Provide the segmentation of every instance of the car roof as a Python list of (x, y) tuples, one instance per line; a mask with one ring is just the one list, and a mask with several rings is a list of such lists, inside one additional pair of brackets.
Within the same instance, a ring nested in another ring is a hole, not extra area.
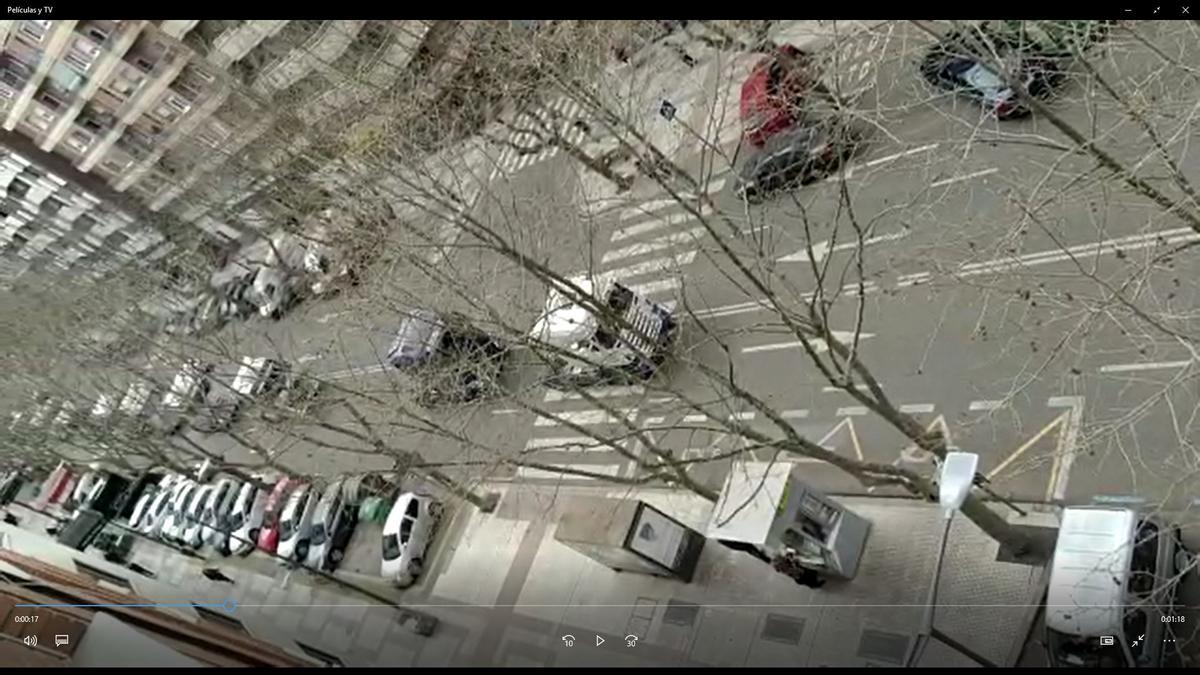
[(418, 497), (415, 493), (409, 492), (399, 496), (393, 505), (385, 522), (385, 532), (391, 532), (399, 530), (401, 520), (403, 519), (405, 510), (410, 502)]
[(1129, 577), (1138, 519), (1134, 510), (1090, 507), (1074, 507), (1064, 509), (1053, 559), (1047, 599), (1046, 627), (1062, 633), (1083, 636), (1114, 635), (1120, 630), (1126, 595), (1126, 583)]

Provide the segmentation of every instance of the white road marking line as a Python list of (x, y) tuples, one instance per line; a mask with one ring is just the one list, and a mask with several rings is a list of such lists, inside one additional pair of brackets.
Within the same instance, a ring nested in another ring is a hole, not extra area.
[(323, 358), (320, 354), (307, 354), (301, 356), (297, 358), (297, 363), (305, 363)]
[[(598, 479), (588, 476), (583, 476), (556, 471), (523, 466), (517, 468), (517, 477), (525, 479), (546, 479), (570, 481), (585, 481)], [(595, 474), (602, 474), (606, 476), (618, 476), (623, 465), (561, 464), (549, 465), (562, 468), (561, 469), (585, 471)]]
[(1057, 396), (1049, 398), (1047, 402), (1047, 407), (1073, 407), (1081, 405), (1083, 398), (1080, 396)]
[(624, 221), (650, 216), (658, 212), (673, 206), (680, 206), (679, 200), (672, 198), (667, 198), (646, 202), (633, 206), (627, 208), (622, 211), (619, 220)]
[(648, 283), (631, 285), (628, 287), (636, 293), (647, 296), (671, 290), (677, 289), (682, 283), (676, 278), (672, 278)]
[(660, 404), (672, 402), (676, 400), (676, 398), (672, 396), (662, 397), (650, 398), (647, 402), (651, 404)]
[(703, 226), (685, 231), (675, 233), (644, 242), (607, 252), (601, 258), (601, 264), (637, 256), (686, 243), (695, 243), (698, 237), (705, 232)]
[(1047, 489), (1046, 500), (1062, 501), (1065, 497), (1071, 470), (1073, 465), (1078, 437), (1082, 422), (1083, 396), (1059, 396), (1050, 398), (1047, 404), (1050, 407), (1070, 407), (1065, 427), (1060, 433), (1051, 470), (1051, 478)]
[(684, 417), (682, 420), (683, 423), (698, 423), (707, 421), (710, 418), (706, 415), (702, 414), (692, 414)]
[(758, 311), (771, 308), (770, 304), (765, 300), (757, 300), (701, 310), (696, 310), (692, 313), (698, 318), (713, 318), (725, 316), (729, 316), (750, 311)]
[(666, 311), (671, 312), (675, 310), (678, 301), (674, 300), (670, 300), (659, 303)]
[(518, 409), (498, 409), (490, 411), (492, 415), (505, 415), (518, 414), (524, 411)]
[(918, 404), (904, 404), (899, 407), (899, 412), (908, 414), (931, 413), (935, 411), (935, 404), (929, 403), (922, 403)]
[[(822, 393), (846, 393), (843, 387), (829, 385), (822, 388)], [(864, 384), (854, 384), (854, 388), (861, 390), (866, 390), (869, 388)]]
[[(787, 341), (789, 342), (775, 343), (746, 347), (741, 350), (743, 354), (794, 348), (799, 348), (802, 344), (798, 341)], [(843, 344), (847, 344), (853, 340), (855, 333), (847, 331), (832, 331), (833, 338)], [(808, 341), (816, 353), (820, 354), (826, 352), (829, 348), (824, 339), (817, 338)], [(858, 336), (860, 341), (875, 337), (873, 333), (861, 332)]]
[(989, 411), (1001, 408), (1004, 404), (1004, 400), (977, 400), (971, 402), (967, 408), (971, 411)]
[(929, 145), (922, 146), (875, 159), (864, 163), (862, 166), (868, 168), (874, 167), (904, 157), (938, 148), (937, 142)]
[[(535, 426), (556, 426), (562, 423), (570, 423), (582, 426), (615, 423), (621, 419), (606, 410), (594, 409), (589, 410), (556, 412), (554, 417), (538, 417), (535, 422)], [(625, 410), (626, 419), (632, 418), (636, 411), (632, 410)]]
[(922, 283), (932, 278), (932, 274), (928, 272), (921, 272), (902, 276), (897, 280), (897, 288), (904, 288)]
[(729, 416), (729, 421), (750, 421), (756, 419), (756, 412), (752, 411), (747, 411), (743, 412), (735, 413)]
[[(644, 387), (637, 385), (623, 386), (589, 388), (585, 390), (587, 394), (595, 398), (600, 398), (634, 396), (641, 396), (644, 392)], [(566, 400), (578, 400), (583, 398), (584, 394), (580, 392), (563, 392), (556, 390), (548, 390), (544, 398), (543, 402), (554, 402)]]
[(360, 369), (350, 369), (327, 374), (321, 377), (332, 380), (376, 374), (389, 370), (389, 366), (385, 364), (380, 364)]
[(1113, 373), (1165, 369), (1176, 369), (1183, 368), (1191, 364), (1191, 360), (1178, 361), (1141, 363), (1119, 364), (1115, 364), (1103, 366), (1098, 370), (1103, 373)]
[(840, 417), (845, 416), (859, 416), (868, 414), (868, 409), (864, 406), (847, 406), (839, 408), (836, 412), (836, 415)]
[(669, 257), (657, 258), (626, 267), (609, 270), (601, 273), (624, 281), (643, 275), (677, 271), (682, 267), (692, 263), (698, 255), (698, 251), (689, 251), (678, 253)]
[(584, 437), (560, 437), (558, 438), (537, 438), (529, 439), (525, 445), (526, 450), (554, 450), (587, 452), (591, 451), (612, 449), (595, 439)]
[(780, 415), (783, 419), (806, 419), (809, 415), (810, 411), (807, 409), (795, 409), (783, 411)]
[[(858, 249), (859, 244), (857, 240), (845, 242), (831, 247), (827, 240), (799, 250), (792, 254), (779, 258), (776, 262), (809, 262), (809, 249), (811, 248), (811, 257), (818, 263), (831, 253), (846, 250)], [(898, 232), (866, 238), (860, 243), (864, 247), (871, 245), (892, 241), (904, 238), (911, 234), (911, 230), (905, 229)]]
[(646, 418), (641, 421), (641, 426), (645, 428), (660, 425), (665, 421), (665, 417), (661, 416), (655, 416)]
[(999, 168), (991, 168), (964, 175), (938, 181), (930, 184), (931, 188), (939, 187), (965, 181), (984, 176), (993, 174), (998, 172)]
[[(662, 218), (654, 219), (617, 230), (611, 235), (610, 242), (616, 242), (658, 230), (696, 221), (695, 215), (689, 212), (672, 213)], [(706, 216), (712, 214), (712, 209), (706, 206), (700, 209), (700, 214)]]

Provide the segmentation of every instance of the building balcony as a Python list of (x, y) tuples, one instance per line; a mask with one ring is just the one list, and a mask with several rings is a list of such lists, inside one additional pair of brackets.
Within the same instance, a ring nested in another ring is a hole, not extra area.
[(105, 155), (101, 161), (96, 165), (96, 172), (106, 179), (110, 180), (114, 179), (135, 164), (136, 159), (128, 153), (122, 148), (114, 145)]

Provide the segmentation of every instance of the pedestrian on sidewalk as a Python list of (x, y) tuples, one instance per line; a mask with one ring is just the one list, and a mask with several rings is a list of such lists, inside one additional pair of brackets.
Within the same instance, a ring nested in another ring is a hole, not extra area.
[(234, 580), (222, 573), (219, 568), (213, 567), (208, 568), (204, 568), (202, 574), (211, 581), (222, 582), (230, 584), (235, 584)]

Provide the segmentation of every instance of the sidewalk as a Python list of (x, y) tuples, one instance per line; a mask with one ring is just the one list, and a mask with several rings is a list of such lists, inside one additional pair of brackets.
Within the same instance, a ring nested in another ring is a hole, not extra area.
[[(891, 498), (840, 498), (839, 502), (874, 523), (858, 576), (850, 582), (830, 582), (818, 591), (801, 587), (746, 554), (707, 541), (692, 583), (613, 571), (555, 541), (554, 531), (559, 515), (579, 496), (632, 494), (610, 487), (574, 490), (509, 486), (494, 515), (467, 509), (438, 538), (444, 540), (423, 583), (442, 630), (459, 633), (461, 643), (437, 665), (597, 665), (701, 665), (887, 666), (901, 664), (923, 614), (941, 522), (936, 505)], [(937, 627), (1000, 665), (1015, 661), (1033, 619), (1029, 607), (1040, 603), (1041, 569), (996, 561), (996, 544), (964, 518), (954, 521), (947, 549), (936, 620)], [(697, 497), (673, 491), (649, 490), (633, 494), (703, 533), (713, 505)], [(381, 665), (435, 665), (428, 656), (387, 648), (379, 654)], [(970, 660), (932, 643), (923, 664), (972, 666)], [(1029, 520), (1053, 525), (1053, 515), (1033, 514)], [(627, 647), (623, 636), (638, 635), (636, 647)], [(564, 645), (562, 635), (575, 636), (573, 647)]]

